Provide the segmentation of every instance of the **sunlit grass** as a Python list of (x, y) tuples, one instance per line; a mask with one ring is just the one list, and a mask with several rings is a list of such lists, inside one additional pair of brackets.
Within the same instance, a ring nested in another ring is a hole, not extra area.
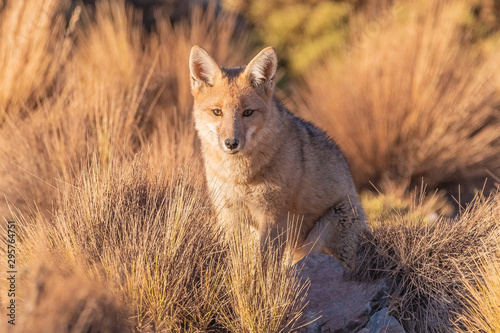
[(467, 292), (464, 296), (465, 309), (457, 323), (459, 332), (500, 332), (500, 299), (500, 265), (498, 260), (485, 259), (478, 263), (477, 276), (471, 281), (463, 279)]
[(416, 3), (400, 2), (378, 21), (368, 23), (366, 31), (360, 31), (360, 40), (355, 42), (342, 61), (330, 56), (314, 70), (305, 74), (305, 85), (296, 86), (295, 95), (299, 112), (318, 124), (334, 137), (345, 153), (358, 186), (372, 189), (372, 183), (383, 192), (397, 191), (403, 192), (422, 180), (433, 188), (450, 181), (458, 182), (487, 174), (487, 169), (494, 172), (500, 168), (500, 123), (497, 118), (499, 97), (496, 85), (500, 45), (485, 51), (469, 40), (464, 20), (472, 9), (469, 1), (423, 1)]
[(393, 284), (393, 293), (390, 298), (390, 308), (408, 332), (440, 332), (451, 328), (455, 319), (455, 315), (463, 309), (463, 296), (469, 294), (468, 284), (473, 284), (480, 275), (474, 268), (477, 262), (484, 260), (497, 261), (500, 241), (500, 194), (486, 198), (478, 194), (474, 201), (461, 211), (457, 217), (451, 219), (440, 216), (430, 219), (423, 204), (413, 205), (417, 208), (404, 212), (396, 211), (385, 219), (370, 223), (372, 234), (367, 236), (360, 255), (361, 263), (354, 274), (359, 278), (389, 277)]

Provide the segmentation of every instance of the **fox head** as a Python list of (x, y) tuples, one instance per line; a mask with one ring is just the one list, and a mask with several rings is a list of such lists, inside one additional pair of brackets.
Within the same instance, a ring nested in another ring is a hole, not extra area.
[(234, 68), (221, 68), (208, 54), (205, 50), (198, 46), (194, 46), (191, 50), (189, 64), (191, 79), (191, 88), (194, 99), (194, 106), (193, 110), (196, 128), (201, 140), (207, 144), (228, 154), (249, 151), (254, 147), (259, 145), (259, 141), (263, 136), (258, 134), (269, 124), (269, 120), (272, 115), (272, 99), (274, 92), (275, 82), (274, 78), (278, 63), (276, 51), (273, 47), (264, 48), (246, 67)]

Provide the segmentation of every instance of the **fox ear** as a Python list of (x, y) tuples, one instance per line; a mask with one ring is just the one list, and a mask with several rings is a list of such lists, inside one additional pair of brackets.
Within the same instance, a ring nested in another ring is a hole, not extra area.
[(271, 95), (274, 91), (275, 80), (274, 79), (277, 68), (278, 60), (276, 50), (272, 47), (267, 47), (261, 51), (258, 55), (254, 57), (248, 65), (245, 70), (245, 74), (248, 79), (254, 88), (263, 88), (267, 95)]
[(191, 86), (192, 90), (199, 88), (205, 85), (213, 86), (217, 75), (221, 72), (220, 68), (217, 64), (204, 49), (197, 45), (194, 45), (191, 50), (189, 61), (189, 65), (191, 77)]

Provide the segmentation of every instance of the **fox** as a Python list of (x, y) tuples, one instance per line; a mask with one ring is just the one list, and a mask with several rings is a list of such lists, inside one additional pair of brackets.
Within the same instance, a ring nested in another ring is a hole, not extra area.
[(361, 231), (365, 228), (365, 214), (359, 201), (347, 161), (337, 144), (328, 135), (313, 124), (293, 114), (275, 95), (275, 78), (278, 62), (277, 51), (272, 47), (263, 48), (246, 66), (230, 68), (220, 67), (216, 62), (202, 47), (196, 45), (191, 48), (189, 59), (191, 90), (194, 100), (192, 112), (196, 131), (201, 143), (201, 154), (205, 170), (206, 183), (212, 204), (217, 212), (219, 224), (227, 230), (231, 230), (242, 212), (250, 218), (245, 220), (254, 234), (259, 238), (261, 247), (287, 230), (290, 215), (302, 217), (294, 245), (292, 261), (296, 262), (311, 253), (325, 253), (338, 258), (349, 270), (355, 267)]

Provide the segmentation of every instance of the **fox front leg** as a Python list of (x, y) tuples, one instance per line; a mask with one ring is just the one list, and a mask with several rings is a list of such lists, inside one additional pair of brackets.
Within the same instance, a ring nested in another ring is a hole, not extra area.
[(233, 235), (234, 231), (234, 227), (238, 220), (238, 213), (235, 206), (229, 201), (222, 200), (218, 200), (218, 202), (214, 202), (214, 206), (217, 218), (218, 226), (222, 232), (228, 240)]
[(249, 236), (255, 239), (259, 237), (257, 230), (256, 225), (252, 219), (248, 210), (244, 204), (240, 202), (234, 202), (230, 200), (222, 201), (224, 200), (219, 200), (217, 205), (214, 205), (217, 216), (217, 223), (226, 240), (234, 239), (242, 236), (245, 238)]
[(351, 205), (348, 199), (330, 208), (325, 215), (318, 220), (306, 238), (305, 245), (301, 250), (300, 256), (306, 255), (312, 253), (324, 253), (332, 255), (342, 261), (347, 268), (351, 270), (355, 267), (359, 242), (359, 236), (361, 229), (362, 222), (360, 220), (362, 217), (358, 215)]
[(286, 232), (287, 220), (287, 216), (281, 216), (277, 218), (268, 217), (260, 221), (258, 228), (258, 230), (260, 241), (260, 247), (262, 255), (268, 255), (272, 256), (276, 255), (277, 258), (281, 259), (283, 256), (286, 244), (287, 236)]

